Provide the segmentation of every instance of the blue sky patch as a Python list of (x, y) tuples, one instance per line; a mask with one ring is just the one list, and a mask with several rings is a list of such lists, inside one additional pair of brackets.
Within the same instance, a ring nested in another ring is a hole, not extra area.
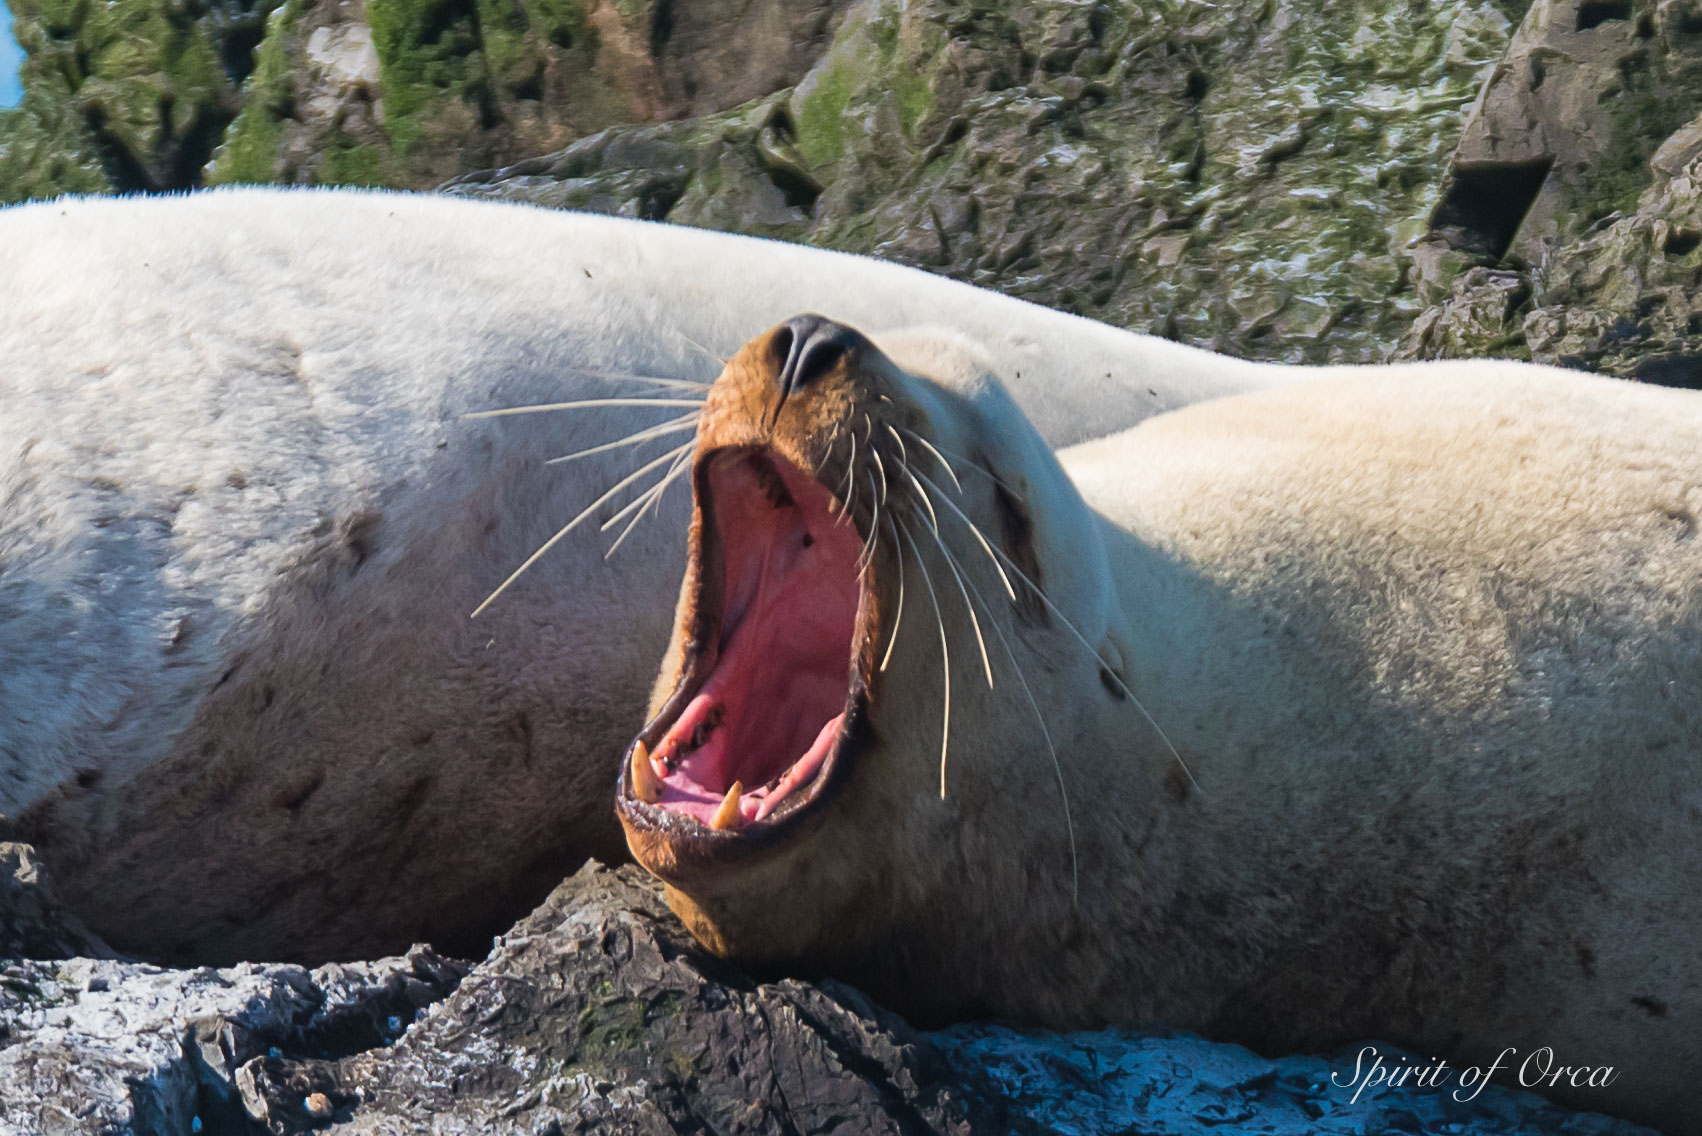
[(16, 106), (23, 96), (17, 75), (24, 57), (12, 33), (12, 16), (4, 0), (0, 0), (0, 108)]

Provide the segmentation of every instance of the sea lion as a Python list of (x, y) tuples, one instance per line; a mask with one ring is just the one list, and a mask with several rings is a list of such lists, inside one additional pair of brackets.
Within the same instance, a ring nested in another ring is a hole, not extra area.
[(1283, 1052), (1378, 1036), (1461, 1066), (1489, 1066), (1568, 1103), (1690, 1132), (1702, 1121), (1693, 1075), (1702, 1053), (1702, 613), (1702, 395), (1502, 361), (1340, 370), (1310, 385), (1199, 404), (1053, 456), (985, 359), (884, 351), (848, 326), (804, 316), (750, 341), (717, 378), (699, 422), (687, 574), (650, 721), (623, 759), (616, 800), (631, 848), (702, 943), (741, 963), (844, 977), (920, 1023), (992, 1015), (1049, 1027), (1170, 1026)]
[[(421, 195), (247, 190), (169, 198), (68, 200), (0, 210), (0, 808), (39, 848), (67, 905), (117, 946), (157, 960), (198, 963), (367, 956), (426, 939), (466, 952), (529, 906), (582, 857), (623, 852), (607, 798), (607, 763), (640, 720), (683, 570), (684, 494), (676, 493), (606, 561), (620, 528), (594, 532), (669, 470), (657, 457), (690, 438), (688, 416), (723, 352), (805, 302), (881, 328), (932, 322), (984, 345), (1006, 364), (1046, 436), (1060, 444), (1096, 435), (1175, 404), (1279, 381), (1284, 375), (1117, 330), (869, 259), (671, 226)], [(550, 536), (635, 469), (646, 468), (478, 617), (468, 615)], [(518, 405), (615, 398), (659, 401), (472, 421), (463, 415)], [(661, 424), (647, 445), (544, 463)]]

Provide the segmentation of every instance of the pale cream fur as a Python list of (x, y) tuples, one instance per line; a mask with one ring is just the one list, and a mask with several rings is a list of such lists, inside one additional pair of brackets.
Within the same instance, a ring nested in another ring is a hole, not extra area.
[[(948, 450), (977, 458), (1029, 501), (1049, 619), (1023, 621), (969, 531), (937, 501), (948, 496), (999, 542), (990, 480), (960, 466), (961, 494), (942, 482), (935, 496), (942, 536), (978, 593), (997, 685), (988, 690), (969, 617), (919, 507), (895, 503), (925, 558), (951, 649), (952, 730), (944, 799), (939, 791), (943, 659), (916, 556), (885, 535), (875, 567), (886, 636), (902, 557), (907, 596), (890, 670), (873, 675), (869, 728), (837, 793), (794, 839), (747, 861), (694, 869), (639, 855), (670, 878), (670, 898), (703, 940), (735, 958), (790, 964), (851, 979), (922, 1022), (990, 1013), (1068, 1029), (1111, 1024), (1181, 1027), (1279, 1052), (1384, 1037), (1461, 1066), (1549, 1046), (1563, 1065), (1615, 1068), (1609, 1088), (1544, 1089), (1563, 1101), (1688, 1133), (1702, 1124), (1693, 1078), (1702, 1050), (1702, 600), (1702, 396), (1517, 364), (1468, 362), (1335, 372), (1314, 385), (1201, 404), (1051, 457), (985, 367), (937, 355), (905, 370), (875, 359), (855, 377)], [(1069, 818), (1035, 713), (991, 627), (1008, 637), (1061, 762)]]
[(865, 258), (665, 225), (427, 196), (242, 189), (176, 198), (68, 200), (0, 210), (0, 808), (40, 845), (63, 898), (120, 947), (187, 961), (367, 954), (428, 937), (466, 951), (535, 899), (583, 855), (619, 852), (606, 786), (622, 742), (638, 721), (680, 580), (685, 492), (679, 489), (609, 562), (604, 507), (475, 622), (470, 610), (564, 522), (643, 459), (616, 453), (555, 467), (544, 461), (684, 412), (619, 409), (466, 422), (463, 413), (541, 401), (666, 392), (600, 374), (712, 379), (724, 353), (758, 330), (809, 307), (879, 327), (943, 324), (987, 346), (1054, 443), (1094, 436), (1178, 403), (1282, 381), (1285, 375), (1141, 337)]

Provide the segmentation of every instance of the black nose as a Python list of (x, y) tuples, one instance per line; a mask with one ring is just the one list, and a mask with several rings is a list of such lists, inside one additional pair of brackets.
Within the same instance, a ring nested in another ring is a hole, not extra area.
[(831, 371), (862, 338), (855, 330), (819, 315), (805, 314), (790, 319), (775, 333), (772, 350), (784, 360), (775, 377), (782, 403), (791, 394), (816, 381)]

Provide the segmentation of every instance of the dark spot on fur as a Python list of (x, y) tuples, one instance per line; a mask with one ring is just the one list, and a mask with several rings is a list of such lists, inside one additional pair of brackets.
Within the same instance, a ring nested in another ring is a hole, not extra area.
[(533, 756), (533, 732), (528, 714), (524, 710), (516, 713), (509, 728), (510, 737), (521, 744), (521, 763), (527, 767), (531, 767)]
[(303, 804), (319, 790), (325, 780), (323, 770), (316, 770), (306, 779), (298, 784), (283, 791), (274, 800), (275, 804), (293, 813), (300, 809)]
[(227, 476), (225, 484), (230, 488), (237, 490), (241, 490), (246, 488), (248, 484), (247, 478), (241, 470), (236, 470)]
[(1632, 1004), (1643, 1010), (1650, 1016), (1654, 1018), (1662, 1018), (1666, 1017), (1668, 1010), (1667, 1004), (1657, 999), (1647, 996), (1636, 996), (1631, 999)]
[(432, 740), (434, 736), (434, 731), (427, 729), (417, 730), (409, 736), (409, 743), (415, 747), (423, 747), (429, 744)]
[(375, 546), (375, 531), (380, 519), (380, 514), (375, 511), (367, 511), (350, 518), (343, 525), (343, 540), (354, 561), (353, 568), (358, 569), (368, 558)]
[(1675, 541), (1686, 542), (1694, 538), (1697, 528), (1696, 516), (1687, 508), (1662, 506), (1658, 508), (1664, 519), (1673, 525)]
[(97, 769), (83, 769), (78, 771), (75, 776), (75, 783), (78, 788), (85, 790), (94, 788), (102, 780), (103, 772)]
[(1167, 769), (1164, 779), (1164, 787), (1166, 795), (1172, 804), (1180, 805), (1187, 801), (1191, 792), (1191, 786), (1187, 775), (1179, 765), (1172, 761)]
[(1107, 691), (1116, 699), (1120, 701), (1125, 699), (1126, 695), (1122, 684), (1114, 673), (1107, 667), (1101, 666), (1098, 673), (1100, 681)]
[(1593, 979), (1596, 975), (1596, 955), (1587, 945), (1580, 943), (1576, 949), (1577, 960), (1585, 979)]

